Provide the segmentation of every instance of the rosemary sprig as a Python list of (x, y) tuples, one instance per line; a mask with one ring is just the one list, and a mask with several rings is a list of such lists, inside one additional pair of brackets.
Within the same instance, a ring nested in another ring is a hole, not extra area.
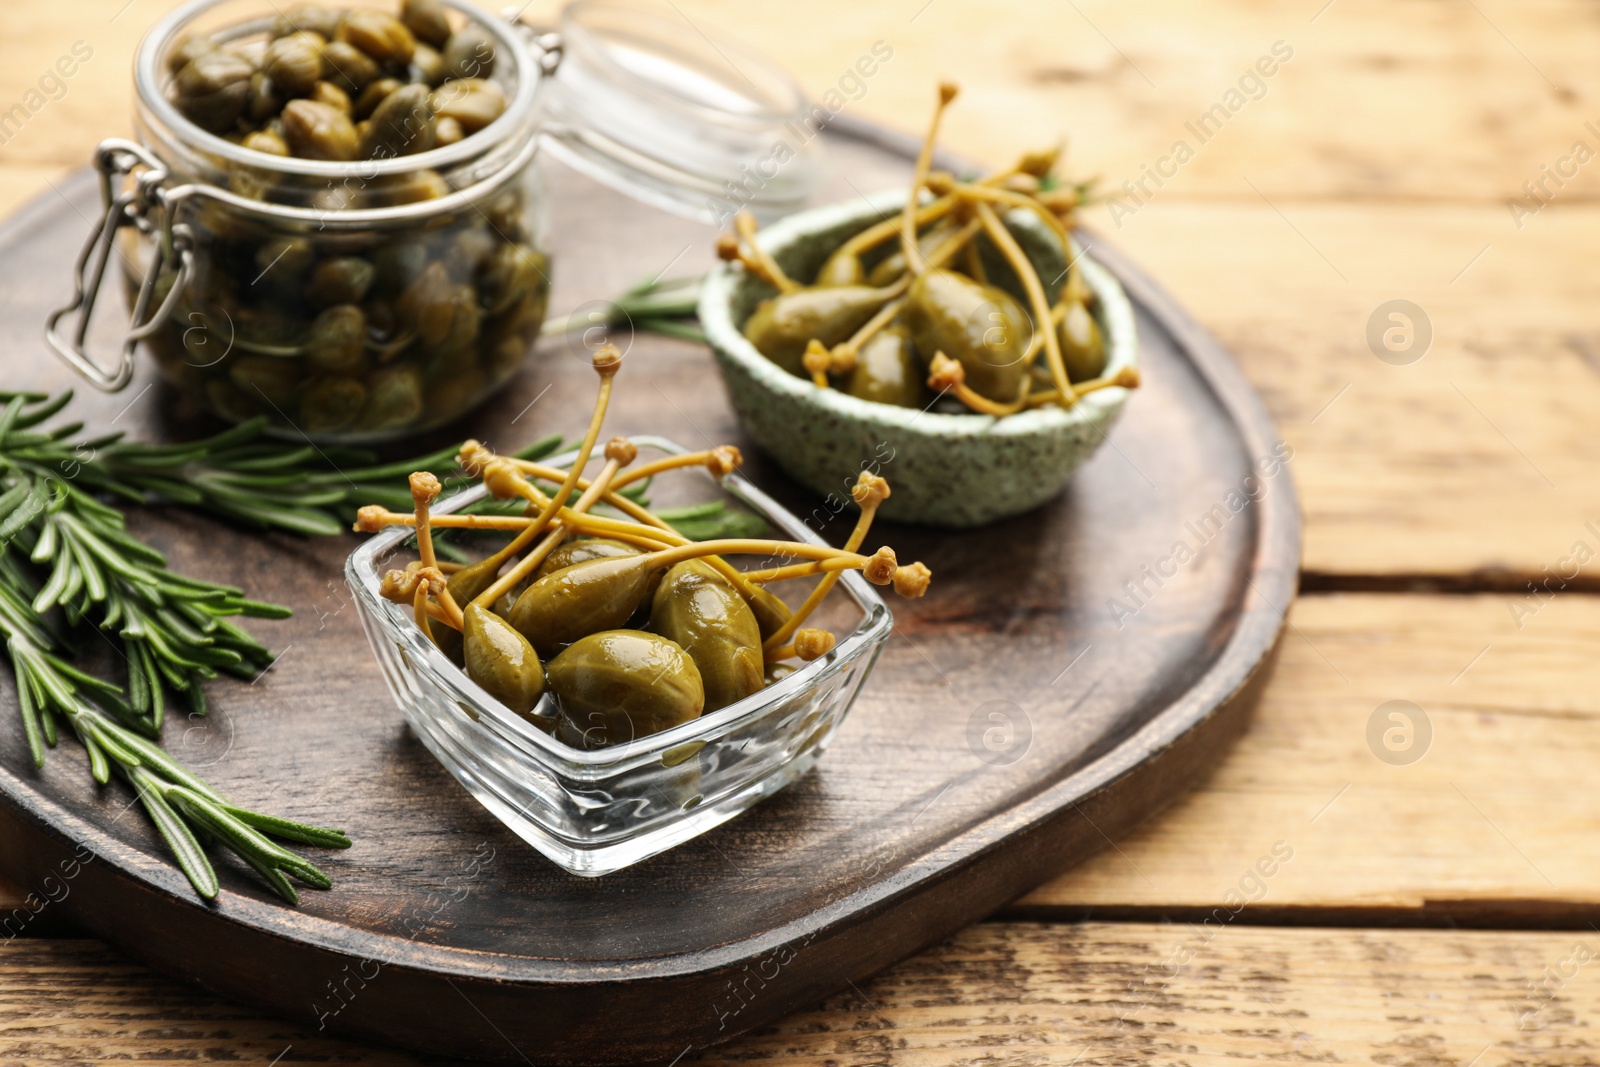
[(603, 312), (595, 309), (546, 321), (541, 332), (547, 335), (561, 335), (576, 329), (589, 329), (599, 326), (614, 326), (628, 321), (635, 331), (655, 332), (687, 340), (705, 342), (705, 335), (695, 318), (703, 277), (646, 280), (621, 293)]
[[(182, 576), (167, 569), (162, 555), (127, 532), (122, 514), (99, 499), (92, 490), (118, 491), (92, 457), (105, 440), (67, 444), (80, 427), (70, 425), (46, 432), (35, 430), (67, 401), (11, 394), (0, 409), (0, 633), (16, 675), (20, 713), (33, 762), (40, 767), (64, 724), (87, 750), (92, 777), (105, 785), (114, 771), (127, 780), (198, 894), (215, 898), (219, 883), (195, 833), (233, 850), (291, 904), (299, 898), (285, 874), (322, 889), (331, 884), (323, 872), (261, 833), (324, 847), (349, 847), (344, 834), (238, 808), (167, 755), (155, 744), (168, 701), (181, 692), (196, 712), (206, 711), (200, 683), (224, 672), (250, 677), (273, 661), (266, 648), (228, 619), (232, 616), (284, 617), (288, 609), (249, 600), (237, 589)], [(46, 619), (56, 608), (69, 629), (98, 631), (128, 664), (127, 689), (75, 667), (60, 654), (67, 644)]]

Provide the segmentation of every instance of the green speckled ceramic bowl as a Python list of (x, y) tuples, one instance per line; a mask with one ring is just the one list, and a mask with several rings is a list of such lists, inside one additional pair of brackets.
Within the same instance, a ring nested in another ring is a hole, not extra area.
[[(788, 374), (759, 353), (740, 333), (758, 303), (775, 291), (733, 264), (723, 264), (707, 278), (698, 313), (718, 363), (732, 404), (747, 433), (793, 477), (819, 493), (846, 496), (860, 469), (874, 469), (889, 481), (893, 493), (879, 514), (897, 521), (952, 527), (979, 526), (1033, 509), (1058, 494), (1078, 467), (1099, 447), (1121, 411), (1130, 391), (1116, 386), (1087, 394), (1071, 409), (1041, 408), (1005, 417), (914, 410), (865, 401)], [(790, 216), (762, 232), (761, 245), (793, 277), (809, 279), (839, 243), (904, 205), (904, 190), (895, 190)], [(1107, 374), (1136, 365), (1137, 345), (1133, 310), (1118, 282), (1086, 256), (1079, 261), (1085, 281), (1098, 297), (1095, 312), (1108, 346)], [(1056, 239), (1034, 216), (1019, 210), (1005, 220), (1046, 281), (1061, 277), (1066, 265)]]

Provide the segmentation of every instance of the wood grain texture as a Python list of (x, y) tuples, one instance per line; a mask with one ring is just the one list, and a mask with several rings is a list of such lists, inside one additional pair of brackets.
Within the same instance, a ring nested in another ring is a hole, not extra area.
[[(1593, 1063), (1600, 1049), (1592, 1030), (1600, 1014), (1595, 932), (1553, 933), (1263, 929), (1241, 924), (1248, 907), (1232, 922), (1209, 925), (987, 923), (969, 929), (950, 941), (778, 1024), (713, 1050), (684, 1049), (680, 1064), (774, 1063), (842, 1067), (925, 1067), (948, 1064), (1030, 1067), (1039, 1064), (1243, 1064), (1267, 1061), (1425, 1065)], [(0, 947), (0, 1059), (41, 1064), (134, 1061), (153, 1064), (225, 1062), (250, 1065), (326, 1062), (390, 1067), (429, 1062), (380, 1048), (363, 1048), (291, 1027), (189, 989), (128, 962), (97, 942), (16, 942)], [(763, 992), (751, 981), (752, 1003)]]
[[(1590, 842), (1600, 824), (1600, 803), (1584, 783), (1600, 752), (1594, 724), (1600, 713), (1600, 666), (1592, 652), (1600, 638), (1600, 604), (1591, 596), (1559, 593), (1530, 615), (1529, 602), (1506, 596), (1448, 597), (1365, 595), (1306, 596), (1297, 601), (1279, 666), (1250, 730), (1203, 788), (1107, 852), (1023, 899), (1030, 915), (1202, 915), (1219, 904), (1277, 840), (1295, 849), (1251, 914), (1311, 922), (1562, 923), (1582, 929), (1600, 902)], [(1399, 765), (1378, 759), (1367, 740), (1368, 721), (1380, 704), (1403, 699), (1421, 707), (1431, 726), (1431, 743), (1415, 762)]]

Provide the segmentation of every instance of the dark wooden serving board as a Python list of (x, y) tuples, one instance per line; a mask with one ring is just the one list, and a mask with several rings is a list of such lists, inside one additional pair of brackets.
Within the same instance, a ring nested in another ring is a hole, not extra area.
[[(257, 683), (216, 682), (209, 719), (168, 722), (167, 747), (241, 803), (350, 831), (354, 848), (316, 856), (336, 885), (286, 908), (242, 871), (224, 867), (219, 901), (199, 903), (122, 786), (94, 788), (81, 750), (65, 741), (37, 774), (27, 760), (11, 673), (0, 671), (0, 872), (33, 889), (80, 845), (96, 853), (52, 909), (158, 968), (312, 1027), (454, 1056), (547, 1063), (663, 1062), (806, 1006), (974, 921), (1116, 839), (1193, 784), (1243, 728), (1296, 589), (1300, 521), (1288, 471), (1264, 480), (1265, 495), (1236, 512), (1227, 506), (1276, 442), (1263, 408), (1227, 354), (1139, 272), (1090, 234), (1091, 252), (1120, 276), (1138, 307), (1144, 381), (1108, 442), (1057, 501), (1033, 514), (971, 533), (884, 526), (874, 533), (932, 568), (936, 582), (925, 600), (893, 602), (898, 625), (849, 720), (814, 773), (741, 817), (673, 851), (599, 880), (568, 876), (510, 834), (411, 738), (383, 686), (339, 575), (354, 538), (311, 541), (249, 534), (178, 512), (137, 512), (131, 521), (181, 568), (293, 606), (294, 619), (255, 627), (283, 656)], [(658, 270), (693, 273), (710, 264), (711, 229), (658, 214), (559, 169), (552, 178), (557, 313), (605, 297)], [(58, 389), (73, 383), (41, 342), (43, 317), (69, 290), (69, 267), (96, 206), (92, 179), (79, 173), (0, 230), (0, 303), (6, 388)], [(608, 425), (615, 431), (661, 433), (689, 443), (742, 442), (706, 351), (696, 344), (639, 336)], [(476, 434), (501, 444), (582, 430), (594, 375), (561, 340), (547, 340), (506, 395), (453, 435)], [(831, 136), (840, 197), (900, 183), (909, 170), (896, 140), (859, 131)], [(163, 395), (146, 367), (129, 391), (109, 398), (81, 389), (72, 416), (153, 439), (184, 432), (158, 415)], [(747, 474), (803, 515), (819, 504), (748, 449)], [(1169, 560), (1178, 541), (1198, 550), (1186, 564)], [(115, 336), (109, 314), (95, 331), (102, 346)], [(1125, 582), (1147, 590), (1136, 613)]]

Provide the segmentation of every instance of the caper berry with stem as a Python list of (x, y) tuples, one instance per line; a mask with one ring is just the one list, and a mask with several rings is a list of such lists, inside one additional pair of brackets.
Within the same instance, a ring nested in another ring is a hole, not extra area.
[(560, 706), (569, 739), (575, 729), (577, 747), (598, 748), (619, 745), (696, 719), (705, 707), (705, 694), (700, 673), (693, 659), (669, 639), (642, 631), (620, 629), (588, 635), (549, 661), (547, 680)]
[(749, 606), (726, 579), (702, 560), (685, 560), (667, 571), (653, 597), (649, 629), (673, 641), (689, 655), (699, 670), (705, 693), (705, 710), (714, 711), (754, 693), (762, 687), (763, 656), (761, 634)]

